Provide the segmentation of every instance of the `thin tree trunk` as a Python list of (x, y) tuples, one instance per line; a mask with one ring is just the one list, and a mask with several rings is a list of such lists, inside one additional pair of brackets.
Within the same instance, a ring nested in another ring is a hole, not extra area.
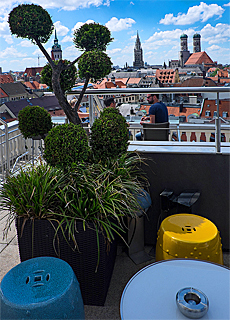
[(78, 113), (77, 113), (81, 102), (87, 88), (89, 81), (89, 79), (91, 78), (87, 77), (84, 84), (83, 88), (75, 105), (75, 115), (78, 115)]
[(58, 100), (59, 104), (65, 113), (70, 122), (74, 124), (81, 124), (81, 121), (77, 112), (76, 114), (68, 102), (61, 88), (60, 83), (60, 75), (62, 71), (63, 69), (64, 71), (64, 65), (61, 60), (56, 66), (50, 56), (45, 49), (38, 39), (35, 39), (36, 42), (38, 46), (47, 59), (52, 69), (52, 84), (53, 90), (55, 95)]

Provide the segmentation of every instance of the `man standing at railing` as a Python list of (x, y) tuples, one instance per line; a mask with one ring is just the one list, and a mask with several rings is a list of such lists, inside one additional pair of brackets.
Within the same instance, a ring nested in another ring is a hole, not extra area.
[[(141, 120), (140, 124), (142, 124), (142, 122), (149, 120), (151, 124), (152, 123), (161, 123), (168, 122), (168, 111), (166, 105), (160, 101), (159, 100), (159, 94), (147, 94), (147, 99), (148, 103), (152, 104), (150, 108), (149, 109), (149, 116), (145, 116), (141, 118)], [(136, 135), (136, 140), (142, 140), (142, 136), (141, 132), (138, 132)]]

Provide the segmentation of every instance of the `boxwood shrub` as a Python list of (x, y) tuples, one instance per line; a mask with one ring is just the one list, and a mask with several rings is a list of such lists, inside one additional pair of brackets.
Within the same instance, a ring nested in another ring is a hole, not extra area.
[(29, 105), (19, 111), (18, 117), (19, 123), (19, 128), (25, 138), (29, 138), (37, 136), (41, 136), (43, 139), (46, 133), (47, 134), (52, 127), (52, 124), (51, 117), (47, 110), (46, 111), (43, 107), (37, 106), (29, 106)]
[(75, 125), (71, 123), (56, 126), (49, 132), (44, 141), (45, 142), (44, 157), (46, 161), (49, 165), (58, 167), (63, 169), (67, 169), (75, 163), (87, 161), (89, 157), (90, 153), (90, 148), (88, 143), (88, 139), (85, 130), (79, 125)]
[(92, 149), (92, 153), (95, 161), (100, 162), (98, 161), (106, 162), (108, 158), (113, 160), (121, 154), (126, 152), (128, 147), (129, 134), (128, 133), (128, 125), (125, 119), (119, 112), (116, 108), (105, 108), (98, 119), (95, 120), (91, 129), (90, 144)]

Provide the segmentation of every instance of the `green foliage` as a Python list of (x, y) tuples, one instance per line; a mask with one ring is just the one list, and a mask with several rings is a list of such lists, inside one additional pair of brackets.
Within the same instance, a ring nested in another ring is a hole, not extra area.
[(65, 170), (72, 166), (74, 162), (75, 163), (87, 161), (90, 153), (87, 136), (85, 130), (79, 125), (75, 125), (71, 123), (56, 126), (51, 130), (44, 140), (45, 144), (44, 157), (48, 164), (52, 166), (56, 166)]
[(128, 130), (128, 125), (124, 117), (120, 114), (118, 110), (114, 108), (105, 108), (103, 112), (101, 113), (100, 118), (96, 119), (91, 129), (90, 143), (95, 161), (99, 161), (106, 162), (108, 158), (114, 159), (118, 158), (121, 154), (126, 152), (128, 147), (128, 141), (129, 137)]
[(19, 112), (18, 116), (19, 124), (19, 128), (25, 138), (29, 138), (40, 135), (43, 139), (45, 134), (47, 134), (52, 127), (52, 124), (51, 117), (47, 110), (39, 106), (30, 106), (28, 105)]
[(1, 190), (1, 207), (5, 209), (9, 210), (9, 219), (8, 224), (16, 217), (20, 216), (28, 219), (32, 219), (36, 218), (41, 219), (49, 218), (58, 213), (62, 212), (61, 206), (64, 206), (57, 195), (62, 191), (66, 184), (66, 177), (61, 170), (42, 164), (36, 167), (32, 167), (26, 170), (22, 170), (16, 175), (12, 175), (8, 176)]
[(104, 51), (106, 50), (106, 46), (112, 41), (110, 30), (105, 26), (101, 25), (98, 23), (88, 23), (90, 24), (85, 24), (75, 31), (74, 32), (74, 37), (73, 41), (75, 44), (76, 48), (87, 51), (99, 50)]
[(50, 16), (48, 12), (39, 5), (31, 4), (21, 4), (12, 10), (9, 15), (8, 22), (10, 26), (11, 33), (19, 37), (23, 38), (27, 38), (33, 42), (34, 42), (34, 39), (38, 39), (42, 43), (46, 43), (49, 39), (53, 31), (53, 23)]
[(84, 53), (81, 57), (78, 62), (79, 73), (79, 77), (82, 79), (87, 78), (91, 78), (95, 81), (99, 80), (100, 79), (111, 72), (112, 63), (110, 59), (107, 54), (101, 51), (89, 51)]
[(16, 175), (11, 175), (7, 177), (6, 181), (0, 191), (0, 195), (1, 199), (0, 208), (8, 210), (8, 215), (5, 230), (5, 237), (16, 217), (21, 217), (25, 219), (48, 219), (51, 223), (56, 220), (58, 224), (56, 231), (60, 228), (64, 234), (68, 234), (68, 238), (65, 237), (66, 241), (72, 239), (77, 247), (77, 245), (74, 235), (77, 221), (82, 221), (84, 227), (88, 222), (93, 222), (97, 235), (100, 231), (104, 236), (106, 241), (112, 242), (116, 233), (122, 238), (127, 229), (124, 218), (126, 216), (135, 217), (137, 212), (141, 209), (135, 196), (136, 194), (140, 194), (144, 185), (144, 179), (140, 179), (142, 173), (139, 168), (142, 161), (138, 155), (126, 153), (116, 160), (110, 160), (110, 164), (106, 165), (86, 162), (79, 163), (72, 167), (70, 171), (66, 174), (61, 170), (42, 163), (36, 167), (31, 167), (26, 170), (22, 170)]
[[(61, 88), (64, 94), (67, 90), (68, 91), (75, 85), (75, 81), (77, 76), (77, 70), (75, 66), (73, 65), (67, 69), (63, 70), (60, 75), (60, 82)], [(49, 63), (47, 63), (44, 67), (41, 73), (41, 82), (49, 86), (50, 91), (53, 91), (52, 82), (52, 69)], [(71, 62), (67, 60), (62, 60), (62, 61), (64, 65), (67, 65)], [(57, 66), (58, 62), (59, 61), (55, 61), (54, 62)]]
[(217, 69), (211, 73), (210, 76), (211, 77), (215, 77), (219, 70), (219, 68), (215, 68)]
[(137, 212), (141, 209), (136, 199), (135, 195), (140, 194), (145, 183), (145, 179), (139, 179), (143, 174), (139, 167), (142, 161), (138, 155), (126, 153), (122, 155), (119, 159), (111, 160), (109, 165), (104, 166), (102, 163), (79, 163), (67, 174), (68, 181), (63, 192), (59, 196), (64, 205), (66, 212), (66, 216), (62, 215), (63, 221), (68, 220), (68, 225), (71, 226), (73, 234), (75, 226), (74, 221), (81, 220), (85, 225), (88, 222), (93, 222), (95, 226), (95, 230), (100, 230), (104, 235), (107, 240), (112, 241), (114, 238), (114, 233), (117, 233), (121, 238), (127, 227), (123, 219), (126, 216), (135, 217)]

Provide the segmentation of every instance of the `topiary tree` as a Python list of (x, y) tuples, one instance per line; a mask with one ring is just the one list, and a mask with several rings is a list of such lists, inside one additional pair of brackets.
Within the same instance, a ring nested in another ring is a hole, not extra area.
[(108, 158), (113, 160), (123, 153), (127, 152), (129, 136), (128, 131), (128, 125), (124, 117), (120, 114), (118, 110), (114, 108), (107, 108), (101, 113), (100, 118), (95, 120), (91, 129), (90, 143), (92, 151), (95, 161), (100, 162), (106, 162)]
[[(61, 60), (55, 63), (42, 44), (48, 41), (53, 31), (53, 22), (48, 12), (39, 5), (29, 4), (22, 4), (14, 8), (10, 13), (8, 21), (10, 27), (11, 33), (17, 36), (17, 37), (26, 38), (30, 40), (38, 46), (50, 64), (52, 71), (52, 88), (59, 102), (70, 122), (77, 124), (81, 123), (77, 113), (79, 105), (88, 85), (89, 80), (91, 76), (91, 72), (87, 72), (85, 79), (85, 83), (74, 110), (69, 104), (62, 89), (60, 82), (60, 76), (63, 71), (68, 69), (76, 63), (77, 63), (81, 55), (67, 65)], [(107, 27), (94, 23), (86, 25), (84, 25), (74, 33), (74, 42), (76, 47), (86, 51), (92, 51), (91, 60), (95, 54), (95, 59), (97, 59), (96, 55), (97, 51), (104, 51), (109, 42), (111, 42), (110, 32)], [(111, 71), (106, 66), (105, 68), (106, 74), (99, 72), (101, 78)], [(99, 75), (96, 75), (94, 69), (94, 77), (99, 79)], [(97, 60), (100, 65), (104, 63), (103, 62)]]
[(37, 136), (41, 136), (44, 140), (45, 134), (47, 134), (52, 128), (52, 124), (51, 117), (47, 110), (39, 106), (29, 106), (29, 105), (19, 111), (18, 117), (19, 123), (19, 128), (25, 138), (31, 138)]
[[(74, 86), (76, 79), (77, 73), (77, 69), (74, 65), (70, 65), (72, 66), (67, 69), (63, 70), (60, 75), (60, 84), (63, 94), (67, 91), (68, 91)], [(41, 82), (44, 83), (49, 86), (51, 92), (52, 90), (53, 92), (52, 79), (52, 69), (51, 64), (47, 63), (42, 70), (41, 75)], [(71, 64), (69, 60), (62, 60), (63, 64), (67, 66), (67, 65)], [(58, 64), (58, 60), (53, 62), (57, 65)]]
[(75, 125), (71, 123), (56, 126), (49, 132), (45, 139), (44, 158), (49, 165), (58, 167), (65, 170), (72, 166), (74, 163), (86, 161), (88, 160), (90, 153), (90, 148), (88, 144), (88, 139), (85, 130), (79, 125)]
[(91, 51), (98, 50), (105, 51), (106, 49), (107, 44), (108, 44), (114, 39), (111, 36), (109, 29), (97, 23), (88, 23), (90, 24), (85, 24), (80, 28), (75, 31), (74, 32), (74, 37), (73, 41), (78, 49), (84, 51)]

